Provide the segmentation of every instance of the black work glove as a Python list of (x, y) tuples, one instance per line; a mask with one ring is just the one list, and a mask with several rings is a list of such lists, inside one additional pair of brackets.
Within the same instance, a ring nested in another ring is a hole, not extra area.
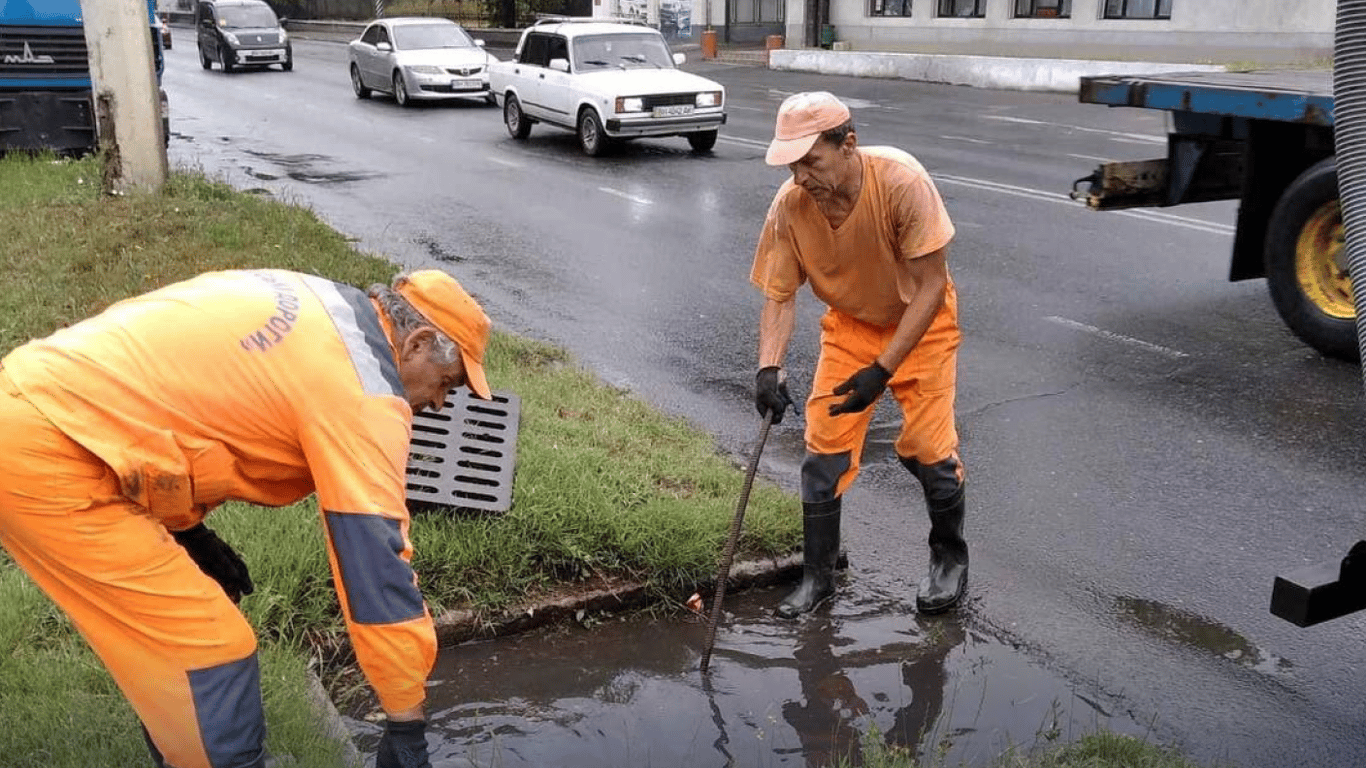
[(386, 721), (385, 731), (381, 739), (377, 750), (375, 768), (431, 768), (425, 734), (426, 723), (423, 719), (412, 721)]
[(245, 563), (235, 551), (201, 522), (192, 528), (172, 534), (176, 541), (185, 548), (192, 559), (205, 574), (216, 580), (234, 603), (239, 603), (242, 596), (253, 594), (254, 586)]
[(851, 393), (846, 399), (829, 407), (829, 415), (861, 412), (874, 403), (884, 390), (892, 375), (875, 360), (872, 364), (862, 369), (845, 381), (834, 388), (833, 392), (836, 396)]
[(781, 369), (777, 366), (768, 366), (760, 369), (756, 376), (756, 390), (755, 401), (758, 412), (762, 417), (771, 411), (773, 415), (771, 423), (775, 425), (781, 423), (786, 409), (793, 404), (785, 382), (781, 380)]

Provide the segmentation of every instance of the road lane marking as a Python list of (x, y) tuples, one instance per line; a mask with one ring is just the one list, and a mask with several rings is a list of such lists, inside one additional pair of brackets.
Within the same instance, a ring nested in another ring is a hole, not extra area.
[(766, 149), (768, 146), (768, 142), (749, 139), (741, 137), (723, 135), (718, 138), (720, 142), (733, 144), (753, 148), (759, 148)]
[(1084, 160), (1089, 160), (1104, 163), (1118, 162), (1112, 159), (1103, 157), (1070, 153), (1066, 153), (1066, 156)]
[(976, 144), (989, 145), (995, 143), (993, 142), (969, 137), (952, 135), (940, 135), (939, 138), (947, 140), (959, 141)]
[(525, 166), (522, 163), (493, 156), (487, 156), (487, 159), (492, 162), (512, 168), (521, 168)]
[(633, 195), (626, 192), (608, 187), (598, 187), (599, 191), (616, 196), (634, 203), (644, 205), (654, 204), (651, 200)]
[[(962, 185), (982, 190), (1047, 202), (1059, 203), (1074, 207), (1079, 207), (1079, 203), (1066, 194), (1006, 184), (988, 180), (944, 174), (931, 174), (935, 181)], [(1147, 221), (1186, 228), (1210, 234), (1230, 236), (1234, 233), (1234, 227), (1230, 225), (1153, 211), (1141, 210), (1119, 210), (1110, 212)]]
[(1140, 143), (1165, 144), (1168, 139), (1164, 136), (1159, 136), (1085, 127), (1002, 115), (986, 115), (982, 118), (987, 119), (1019, 124), (1064, 128), (1077, 131), (1104, 134), (1117, 140), (1124, 139)]
[(1048, 316), (1045, 320), (1109, 340), (1144, 349), (1165, 356), (1177, 359), (1190, 357), (1187, 353), (1167, 347), (1109, 331), (1093, 326), (1058, 316)]

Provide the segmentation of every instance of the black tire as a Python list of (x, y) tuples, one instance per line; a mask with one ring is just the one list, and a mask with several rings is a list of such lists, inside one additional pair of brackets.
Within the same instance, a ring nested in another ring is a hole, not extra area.
[(200, 61), (201, 65), (204, 70), (209, 70), (212, 66), (212, 61), (204, 50), (202, 46), (198, 47)]
[(718, 134), (717, 130), (704, 131), (706, 132), (692, 133), (687, 135), (688, 141), (693, 151), (699, 153), (703, 153), (711, 151), (717, 142)]
[(232, 53), (226, 47), (220, 46), (219, 51), (219, 59), (224, 73), (231, 73), (234, 68)]
[(586, 154), (593, 157), (601, 156), (607, 151), (610, 145), (610, 138), (605, 134), (602, 124), (595, 111), (589, 107), (580, 111), (578, 122), (578, 136), (580, 144)]
[(531, 123), (522, 110), (519, 99), (514, 94), (508, 94), (505, 98), (503, 110), (504, 122), (509, 133), (514, 139), (523, 140), (527, 138), (531, 131)]
[(352, 64), (350, 68), (350, 75), (353, 88), (355, 94), (358, 99), (368, 99), (371, 95), (372, 91), (363, 84), (357, 65)]
[(1356, 361), (1359, 357), (1351, 284), (1347, 274), (1335, 160), (1328, 158), (1308, 168), (1288, 186), (1273, 208), (1268, 224), (1264, 253), (1266, 277), (1271, 298), (1283, 321), (1301, 340), (1328, 357)]
[(484, 99), (487, 104), (491, 106), (497, 106), (497, 100), (496, 96), (493, 92), (485, 93)]
[(395, 71), (393, 75), (393, 93), (396, 103), (401, 107), (407, 107), (411, 105), (411, 101), (401, 72)]
[(294, 66), (292, 56), (292, 51), (287, 51), (286, 58), (282, 65), (282, 71), (288, 72), (292, 71)]

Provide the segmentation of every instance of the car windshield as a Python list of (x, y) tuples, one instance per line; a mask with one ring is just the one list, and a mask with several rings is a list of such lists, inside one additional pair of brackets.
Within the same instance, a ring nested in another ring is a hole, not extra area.
[(219, 12), (220, 26), (228, 28), (273, 28), (278, 27), (278, 21), (272, 10), (267, 6), (221, 6)]
[(395, 50), (406, 50), (474, 47), (474, 42), (462, 28), (453, 24), (424, 24), (420, 25), (404, 25), (394, 26), (392, 30)]
[(669, 50), (660, 35), (652, 33), (628, 34), (590, 35), (574, 38), (572, 46), (575, 69), (583, 71), (591, 71), (596, 69), (644, 67), (651, 68), (673, 68), (674, 64)]

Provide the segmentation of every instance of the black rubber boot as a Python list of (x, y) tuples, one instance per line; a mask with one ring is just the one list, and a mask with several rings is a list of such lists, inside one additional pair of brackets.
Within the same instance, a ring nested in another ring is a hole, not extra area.
[(966, 590), (969, 558), (967, 544), (963, 535), (965, 512), (965, 488), (960, 484), (953, 496), (947, 499), (929, 502), (929, 514), (931, 525), (929, 537), (930, 559), (929, 573), (920, 583), (916, 599), (917, 608), (921, 613), (932, 614), (944, 612), (956, 606)]
[(794, 619), (812, 610), (831, 597), (835, 593), (834, 572), (838, 557), (840, 533), (841, 499), (837, 497), (829, 501), (803, 504), (804, 563), (802, 580), (798, 587), (782, 601), (775, 612), (779, 618)]

